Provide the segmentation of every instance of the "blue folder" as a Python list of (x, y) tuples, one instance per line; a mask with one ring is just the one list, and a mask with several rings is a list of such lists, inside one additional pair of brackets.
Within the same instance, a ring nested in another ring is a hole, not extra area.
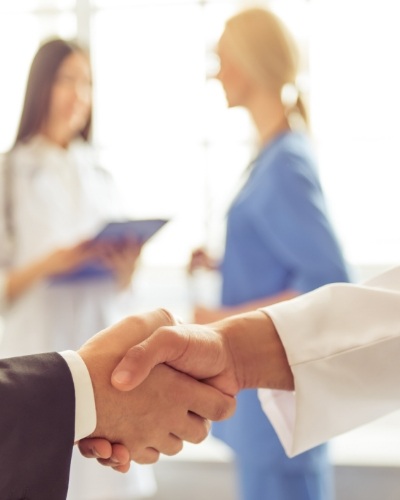
[[(168, 219), (142, 219), (138, 220), (114, 221), (107, 223), (92, 239), (93, 244), (98, 242), (121, 243), (127, 240), (134, 240), (141, 245), (145, 243), (168, 222)], [(55, 284), (65, 283), (91, 279), (106, 278), (112, 277), (112, 271), (104, 266), (101, 262), (94, 261), (87, 263), (71, 272), (52, 276), (50, 281)]]

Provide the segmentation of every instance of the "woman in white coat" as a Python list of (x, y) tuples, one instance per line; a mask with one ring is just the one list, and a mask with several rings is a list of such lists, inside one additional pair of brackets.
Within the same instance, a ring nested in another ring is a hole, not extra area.
[[(55, 39), (44, 43), (39, 49), (31, 65), (20, 123), (15, 144), (5, 158), (1, 174), (1, 191), (4, 204), (0, 219), (0, 265), (0, 300), (4, 322), (4, 332), (0, 348), (0, 355), (4, 357), (76, 348), (91, 336), (127, 314), (131, 305), (129, 287), (140, 249), (133, 241), (117, 246), (93, 246), (85, 243), (108, 221), (122, 218), (124, 214), (110, 175), (96, 166), (95, 153), (88, 141), (90, 132), (92, 103), (91, 74), (89, 59), (85, 50), (75, 43)], [(112, 471), (100, 470), (76, 453), (71, 470), (70, 498), (74, 500), (123, 499), (154, 492), (154, 480), (151, 469), (133, 467), (132, 472), (125, 476), (115, 475)], [(69, 281), (55, 280), (54, 275), (70, 272), (93, 258), (100, 259), (110, 272), (107, 276)]]

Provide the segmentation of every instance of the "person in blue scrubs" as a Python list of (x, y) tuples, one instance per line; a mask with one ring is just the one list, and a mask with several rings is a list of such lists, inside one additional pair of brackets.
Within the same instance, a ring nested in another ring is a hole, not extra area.
[[(273, 13), (263, 9), (250, 9), (237, 14), (228, 21), (218, 45), (220, 70), (217, 76), (224, 88), (229, 107), (240, 106), (246, 107), (254, 121), (260, 140), (259, 153), (249, 168), (246, 181), (228, 210), (225, 253), (221, 264), (217, 266), (222, 275), (221, 309), (196, 308), (194, 322), (206, 323), (290, 298), (331, 282), (346, 282), (350, 280), (346, 264), (329, 218), (306, 125), (307, 121), (306, 110), (296, 83), (299, 62), (296, 44), (287, 29)], [(240, 495), (241, 500), (332, 500), (334, 496), (332, 469), (326, 444), (291, 459), (287, 457), (272, 427), (262, 410), (255, 390), (245, 390), (238, 395), (236, 414), (226, 421), (213, 424), (212, 433), (230, 446), (235, 452)], [(193, 252), (189, 270), (201, 267), (216, 268), (215, 264), (202, 248)], [(303, 123), (302, 131), (296, 129), (296, 124)]]

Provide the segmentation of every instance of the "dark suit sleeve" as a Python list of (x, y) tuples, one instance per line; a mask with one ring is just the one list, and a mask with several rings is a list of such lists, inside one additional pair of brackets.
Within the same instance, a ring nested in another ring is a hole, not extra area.
[(67, 494), (70, 464), (74, 437), (75, 403), (75, 394), (71, 373), (64, 359), (55, 352), (0, 360), (0, 500), (63, 500)]

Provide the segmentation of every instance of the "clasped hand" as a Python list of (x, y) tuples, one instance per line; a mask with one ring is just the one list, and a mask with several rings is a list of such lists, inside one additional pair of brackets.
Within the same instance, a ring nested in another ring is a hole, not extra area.
[(174, 318), (166, 311), (161, 309), (145, 314), (128, 317), (115, 325), (100, 332), (80, 348), (78, 352), (89, 370), (94, 391), (97, 417), (97, 426), (90, 438), (79, 442), (80, 451), (86, 456), (98, 458), (101, 462), (123, 472), (129, 469), (130, 459), (140, 463), (152, 463), (158, 460), (160, 453), (171, 455), (178, 453), (182, 449), (183, 441), (198, 443), (204, 440), (209, 431), (210, 420), (216, 421), (229, 417), (234, 412), (235, 402), (233, 397), (170, 366), (163, 364), (144, 370), (142, 378), (132, 390), (120, 390), (111, 384), (111, 375), (130, 347), (141, 343), (161, 327), (170, 327), (175, 324)]
[[(202, 441), (207, 435), (209, 428), (209, 420), (221, 420), (232, 415), (235, 407), (234, 397), (240, 389), (263, 387), (293, 390), (293, 378), (284, 349), (271, 320), (265, 313), (258, 311), (237, 315), (209, 325), (176, 325), (171, 315), (163, 309), (139, 316), (134, 316), (101, 333), (86, 344), (79, 352), (91, 371), (87, 357), (93, 355), (107, 365), (106, 372), (100, 371), (101, 384), (110, 395), (110, 399), (101, 397), (102, 391), (97, 389), (97, 378), (95, 373), (94, 384), (99, 424), (92, 438), (82, 440), (79, 444), (82, 455), (97, 458), (102, 463), (122, 472), (128, 470), (130, 459), (144, 464), (156, 461), (160, 453), (175, 454), (180, 450), (184, 441), (196, 443)], [(107, 417), (113, 422), (115, 409), (120, 414), (115, 427), (110, 427)], [(103, 411), (103, 405), (109, 410)]]

